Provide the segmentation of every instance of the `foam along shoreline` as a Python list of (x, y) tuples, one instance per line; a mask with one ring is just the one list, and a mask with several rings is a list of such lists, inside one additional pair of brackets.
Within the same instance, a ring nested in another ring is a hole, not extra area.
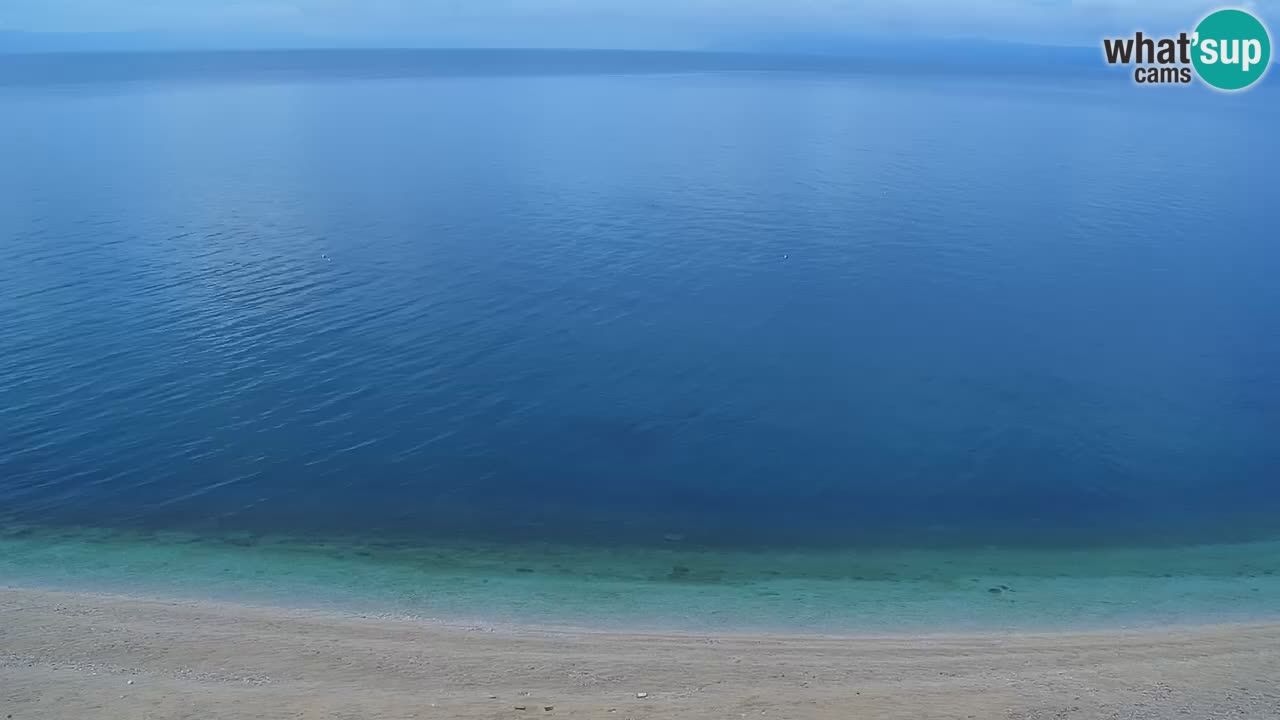
[(422, 621), (200, 601), (174, 601), (11, 588), (0, 588), (0, 712), (22, 719), (78, 717), (114, 718), (373, 717), (410, 718), (580, 717), (657, 718), (954, 718), (1273, 717), (1280, 700), (1280, 623), (1170, 627), (1110, 632), (907, 634), (861, 637), (554, 631), (517, 627), (468, 627)]
[(1078, 630), (1280, 620), (1280, 543), (1048, 551), (1003, 549), (737, 552), (671, 546), (663, 549), (591, 548), (544, 545), (400, 545), (165, 534), (132, 534), (116, 531), (46, 529), (0, 534), (0, 584), (56, 590), (111, 592), (261, 605), (425, 617), (470, 624), (508, 624), (646, 631), (834, 633)]

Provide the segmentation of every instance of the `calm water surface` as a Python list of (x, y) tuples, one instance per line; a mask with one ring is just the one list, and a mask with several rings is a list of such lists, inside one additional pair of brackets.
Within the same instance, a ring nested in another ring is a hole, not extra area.
[(303, 53), (299, 54), (0, 58), (0, 517), (7, 525), (230, 533), (662, 544), (665, 540), (712, 546), (1143, 543), (1273, 537), (1280, 522), (1280, 211), (1274, 186), (1280, 94), (1270, 86), (1236, 97), (1189, 89), (1139, 90), (1121, 79), (952, 76), (650, 56)]

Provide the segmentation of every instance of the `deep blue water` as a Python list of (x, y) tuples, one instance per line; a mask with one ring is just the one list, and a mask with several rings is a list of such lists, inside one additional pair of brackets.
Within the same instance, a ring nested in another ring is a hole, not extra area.
[(676, 56), (303, 53), (0, 58), (0, 522), (126, 528), (660, 543), (672, 533), (703, 544), (1161, 541), (1275, 535), (1280, 522), (1280, 208), (1275, 188), (1280, 92), (1269, 86), (1235, 97), (1184, 88), (1136, 88), (1119, 75), (1011, 77)]

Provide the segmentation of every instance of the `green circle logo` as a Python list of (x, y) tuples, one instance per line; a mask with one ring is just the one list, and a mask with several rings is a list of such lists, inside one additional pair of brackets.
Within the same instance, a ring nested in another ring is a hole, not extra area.
[(1192, 60), (1198, 74), (1204, 82), (1217, 89), (1228, 91), (1240, 90), (1253, 84), (1265, 74), (1270, 62), (1271, 41), (1266, 28), (1254, 15), (1239, 9), (1222, 9), (1207, 15), (1196, 27)]

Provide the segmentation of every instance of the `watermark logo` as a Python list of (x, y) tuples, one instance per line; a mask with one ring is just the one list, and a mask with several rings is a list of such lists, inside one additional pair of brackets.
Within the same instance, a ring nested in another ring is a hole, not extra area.
[(1225, 91), (1242, 90), (1254, 84), (1267, 72), (1271, 59), (1271, 41), (1267, 29), (1259, 19), (1247, 11), (1231, 8), (1215, 11), (1202, 19), (1191, 33), (1183, 32), (1174, 37), (1154, 38), (1137, 31), (1133, 37), (1103, 39), (1105, 61), (1111, 65), (1134, 65), (1133, 77), (1137, 84), (1189, 84), (1195, 74), (1210, 87)]

